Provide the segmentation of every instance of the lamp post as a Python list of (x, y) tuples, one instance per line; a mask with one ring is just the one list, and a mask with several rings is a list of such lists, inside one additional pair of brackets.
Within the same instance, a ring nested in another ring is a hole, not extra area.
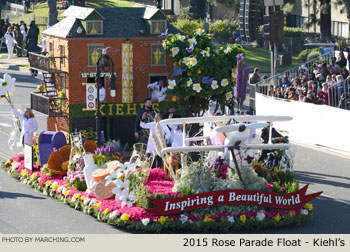
[(114, 63), (111, 57), (107, 54), (107, 49), (109, 48), (103, 48), (102, 51), (101, 55), (99, 55), (96, 65), (96, 76), (97, 96), (97, 100), (96, 121), (96, 138), (98, 148), (100, 146), (101, 134), (101, 122), (100, 101), (100, 89), (99, 85), (101, 81), (100, 76), (101, 78), (101, 72), (111, 72), (110, 82), (111, 96), (115, 98), (116, 92), (116, 78), (114, 74)]

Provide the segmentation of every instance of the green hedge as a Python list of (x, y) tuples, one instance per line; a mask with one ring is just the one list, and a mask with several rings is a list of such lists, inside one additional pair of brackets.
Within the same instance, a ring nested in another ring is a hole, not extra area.
[(213, 34), (214, 34), (215, 37), (224, 38), (228, 38), (232, 36), (238, 29), (238, 25), (236, 22), (227, 20), (218, 20), (209, 25), (209, 32)]
[(203, 20), (195, 20), (183, 19), (179, 19), (175, 22), (171, 24), (186, 35), (192, 34), (195, 30), (199, 28), (203, 28)]

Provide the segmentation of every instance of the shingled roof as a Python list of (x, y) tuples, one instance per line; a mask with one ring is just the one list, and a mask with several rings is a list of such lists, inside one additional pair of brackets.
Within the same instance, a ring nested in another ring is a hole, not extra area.
[[(149, 27), (147, 24), (147, 20), (152, 18), (156, 14), (160, 12), (166, 19), (166, 17), (161, 11), (161, 10), (149, 7), (132, 7), (100, 8), (95, 8), (97, 9), (72, 6), (63, 13), (66, 18), (42, 32), (46, 35), (64, 38), (80, 38), (101, 37), (116, 38), (120, 37), (122, 38), (145, 37), (157, 37), (157, 35), (150, 34)], [(95, 10), (103, 19), (103, 35), (86, 36), (84, 31), (79, 34), (77, 33), (78, 27), (84, 28), (82, 27), (81, 22), (89, 17)], [(169, 33), (179, 33), (181, 32), (168, 23), (167, 26)]]

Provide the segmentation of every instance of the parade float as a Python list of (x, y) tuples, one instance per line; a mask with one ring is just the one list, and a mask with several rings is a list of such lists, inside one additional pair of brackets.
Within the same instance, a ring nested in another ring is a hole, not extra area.
[[(176, 97), (185, 107), (184, 111), (189, 117), (166, 119), (156, 124), (156, 133), (150, 133), (157, 155), (163, 159), (164, 167), (151, 169), (153, 160), (140, 149), (135, 148), (129, 160), (123, 160), (125, 148), (120, 142), (113, 140), (106, 141), (100, 146), (96, 145), (94, 132), (81, 131), (70, 133), (66, 143), (54, 146), (54, 133), (48, 141), (52, 143), (52, 150), (46, 162), (41, 162), (42, 157), (40, 136), (48, 136), (47, 132), (41, 133), (32, 147), (34, 156), (27, 153), (16, 155), (2, 164), (3, 169), (12, 176), (42, 192), (102, 221), (120, 227), (148, 232), (218, 232), (222, 233), (243, 230), (255, 230), (293, 225), (304, 225), (313, 219), (313, 205), (309, 202), (322, 193), (306, 194), (307, 185), (301, 188), (295, 178), (293, 167), (294, 154), (290, 147), (287, 136), (274, 134), (273, 122), (292, 121), (291, 117), (241, 115), (242, 106), (245, 98), (249, 68), (243, 68), (243, 48), (231, 45), (217, 49), (212, 44), (209, 37), (200, 29), (187, 38), (183, 35), (163, 34), (163, 46), (174, 62), (174, 74), (169, 81), (168, 94)], [(182, 146), (168, 146), (161, 129), (162, 125), (182, 125)], [(257, 129), (265, 132), (264, 142), (252, 141), (251, 136)], [(215, 101), (214, 116), (207, 112), (211, 101)], [(238, 115), (230, 115), (226, 113), (228, 107), (232, 114), (235, 107)], [(196, 134), (187, 134), (195, 124)], [(209, 69), (206, 65), (211, 62), (214, 69)], [(222, 115), (216, 115), (219, 110)]]

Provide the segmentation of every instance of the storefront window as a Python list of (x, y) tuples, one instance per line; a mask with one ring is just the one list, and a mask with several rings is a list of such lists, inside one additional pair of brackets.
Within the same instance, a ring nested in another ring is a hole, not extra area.
[(164, 48), (160, 45), (152, 45), (152, 65), (165, 65), (166, 63), (165, 53)]

